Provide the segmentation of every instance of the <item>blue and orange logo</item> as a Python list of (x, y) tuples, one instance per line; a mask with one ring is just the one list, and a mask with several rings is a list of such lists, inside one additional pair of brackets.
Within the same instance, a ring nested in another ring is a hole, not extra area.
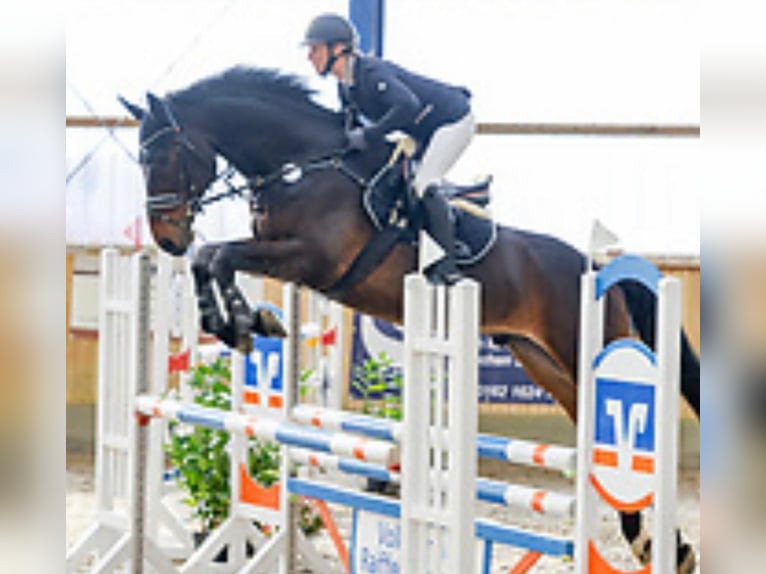
[(595, 400), (596, 416), (591, 481), (594, 487), (609, 504), (618, 510), (636, 511), (652, 503), (651, 480), (655, 471), (656, 437), (655, 432), (656, 410), (656, 388), (650, 384), (604, 378), (597, 378)]

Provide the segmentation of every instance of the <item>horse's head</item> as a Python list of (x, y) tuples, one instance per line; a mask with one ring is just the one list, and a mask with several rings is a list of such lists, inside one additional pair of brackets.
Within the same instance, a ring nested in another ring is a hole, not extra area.
[(200, 209), (200, 201), (205, 191), (216, 178), (216, 154), (204, 135), (190, 126), (182, 126), (176, 112), (168, 100), (148, 94), (148, 110), (121, 99), (122, 103), (135, 118), (141, 122), (139, 133), (140, 149), (140, 162), (145, 178), (147, 193), (147, 209), (152, 235), (160, 248), (172, 255), (178, 256), (184, 254), (193, 240), (192, 223), (195, 215)]

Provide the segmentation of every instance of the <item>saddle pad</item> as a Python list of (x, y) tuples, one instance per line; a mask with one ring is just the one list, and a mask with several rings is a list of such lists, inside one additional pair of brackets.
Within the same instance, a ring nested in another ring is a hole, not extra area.
[(477, 216), (467, 211), (451, 206), (451, 210), (455, 220), (456, 250), (456, 260), (459, 265), (464, 266), (476, 264), (486, 255), (497, 239), (497, 224), (490, 219)]

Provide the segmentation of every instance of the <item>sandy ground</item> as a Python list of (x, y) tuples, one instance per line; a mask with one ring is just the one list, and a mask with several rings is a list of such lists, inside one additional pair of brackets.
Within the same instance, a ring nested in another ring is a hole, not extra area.
[[(92, 522), (95, 505), (95, 499), (92, 460), (85, 457), (69, 457), (67, 463), (67, 546), (74, 544)], [(679, 522), (686, 540), (691, 542), (698, 554), (700, 547), (700, 517), (699, 472), (682, 472), (679, 490), (679, 503), (678, 512)], [(566, 521), (549, 519), (478, 502), (477, 515), (521, 527), (564, 537), (572, 536), (574, 526)], [(569, 491), (572, 484), (559, 474), (526, 469), (512, 468), (507, 465), (495, 467), (482, 467), (484, 475), (508, 481), (533, 484), (539, 487), (559, 491)], [(626, 568), (636, 566), (620, 535), (617, 521), (608, 513), (602, 511), (600, 519), (601, 548), (608, 549), (607, 555), (614, 564)], [(524, 552), (510, 547), (495, 546), (492, 574), (507, 573)], [(556, 558), (544, 557), (531, 572), (544, 574), (573, 572), (573, 563)], [(334, 515), (342, 533), (348, 533), (351, 525), (350, 512), (338, 507)], [(320, 535), (316, 541), (317, 548), (332, 561), (336, 561), (334, 549), (326, 535)]]

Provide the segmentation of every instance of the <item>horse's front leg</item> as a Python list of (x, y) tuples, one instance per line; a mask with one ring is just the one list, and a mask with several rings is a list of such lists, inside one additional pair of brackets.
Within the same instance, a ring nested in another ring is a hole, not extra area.
[(244, 352), (250, 352), (252, 345), (250, 333), (254, 332), (266, 336), (286, 337), (286, 330), (277, 316), (267, 308), (253, 309), (248, 303), (235, 281), (235, 271), (241, 271), (262, 274), (274, 269), (283, 267), (286, 261), (298, 256), (301, 252), (301, 244), (298, 240), (272, 241), (262, 241), (252, 239), (222, 244), (216, 250), (208, 266), (209, 272), (218, 285), (229, 316), (229, 323), (234, 331), (233, 342), (223, 341), (230, 346), (234, 346)]
[(233, 347), (236, 343), (235, 331), (231, 322), (226, 321), (214, 292), (213, 283), (213, 277), (210, 271), (211, 263), (222, 244), (207, 244), (199, 250), (192, 264), (192, 271), (200, 316), (200, 323), (203, 331), (213, 334), (228, 346)]

